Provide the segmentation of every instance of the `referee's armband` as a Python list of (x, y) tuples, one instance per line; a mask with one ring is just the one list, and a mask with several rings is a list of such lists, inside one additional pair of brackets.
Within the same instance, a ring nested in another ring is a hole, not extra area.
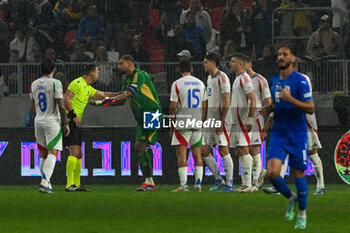
[(137, 85), (136, 84), (132, 84), (126, 89), (128, 90), (134, 94), (135, 94), (137, 89)]

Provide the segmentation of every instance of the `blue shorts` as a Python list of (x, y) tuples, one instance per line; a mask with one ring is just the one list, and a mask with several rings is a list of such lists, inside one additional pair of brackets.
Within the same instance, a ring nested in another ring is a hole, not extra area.
[(308, 151), (307, 142), (298, 144), (285, 144), (274, 140), (270, 140), (269, 146), (268, 149), (268, 160), (273, 159), (271, 158), (280, 159), (284, 164), (284, 162), (288, 153), (289, 155), (289, 166), (295, 169), (304, 171), (308, 169)]

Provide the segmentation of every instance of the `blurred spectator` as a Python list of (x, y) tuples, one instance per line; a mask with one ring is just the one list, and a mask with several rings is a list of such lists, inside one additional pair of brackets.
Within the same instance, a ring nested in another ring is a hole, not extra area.
[(110, 80), (108, 86), (108, 90), (111, 92), (117, 92), (121, 91), (122, 83), (122, 77), (121, 72), (120, 72), (115, 68), (113, 68), (112, 71), (112, 75), (110, 76)]
[(161, 2), (160, 13), (160, 15), (166, 14), (166, 17), (164, 23), (164, 28), (165, 32), (167, 32), (175, 27), (176, 24), (180, 22), (180, 17), (182, 10), (182, 1), (180, 0), (157, 0)]
[(68, 42), (67, 48), (65, 52), (65, 61), (68, 62), (72, 61), (76, 56), (75, 51), (75, 47), (81, 43), (77, 40), (72, 40)]
[[(280, 16), (281, 14), (281, 19), (278, 21), (280, 30), (280, 36), (287, 37), (291, 37), (293, 32), (293, 23), (294, 19), (295, 11), (279, 11)], [(283, 0), (281, 2), (280, 8), (294, 8), (296, 7), (296, 3), (295, 1)]]
[(133, 23), (136, 30), (136, 34), (138, 34), (141, 32), (140, 29), (140, 15), (142, 15), (142, 27), (143, 31), (147, 31), (149, 28), (149, 20), (150, 10), (151, 0), (133, 0), (133, 4), (134, 14)]
[(30, 27), (34, 27), (38, 29), (48, 30), (50, 26), (54, 23), (53, 8), (51, 4), (51, 3), (46, 0), (33, 0), (30, 4), (29, 2), (27, 16), (28, 14), (28, 22)]
[(18, 25), (26, 25), (27, 23), (27, 17), (26, 10), (27, 6), (26, 6), (25, 2), (18, 0), (9, 0), (7, 4), (4, 4), (3, 8), (4, 12), (4, 20), (9, 26), (10, 30), (15, 31), (15, 26)]
[(124, 29), (125, 25), (130, 19), (133, 11), (131, 5), (130, 1), (126, 0), (100, 0), (97, 5), (100, 13), (104, 16), (105, 21), (104, 40), (104, 47), (108, 50), (106, 51), (111, 51), (111, 47), (113, 42), (117, 41), (117, 49), (120, 55), (124, 55)]
[(174, 36), (166, 35), (166, 31), (162, 31), (162, 23), (166, 16), (162, 15), (158, 26), (156, 29), (155, 34), (155, 38), (163, 44), (165, 49), (165, 61), (168, 62), (174, 62), (178, 61), (177, 54), (178, 53), (184, 49), (186, 49), (190, 51), (193, 57), (196, 53), (194, 52), (196, 51), (194, 46), (193, 43), (184, 36), (183, 28), (184, 27), (180, 24), (175, 25), (174, 30)]
[(109, 82), (112, 70), (111, 64), (107, 64), (111, 62), (112, 62), (108, 57), (107, 51), (103, 46), (99, 46), (101, 47), (98, 47), (95, 53), (95, 62), (102, 63), (100, 64), (99, 65), (99, 77), (98, 82), (96, 87), (103, 90), (108, 83)]
[(72, 61), (75, 62), (90, 62), (94, 60), (91, 57), (85, 53), (86, 49), (85, 45), (81, 43), (75, 46), (75, 52), (76, 56), (75, 57), (74, 56)]
[(308, 55), (314, 57), (315, 55), (313, 49), (313, 48), (316, 43), (320, 43), (324, 46), (324, 50), (327, 55), (334, 56), (340, 58), (342, 55), (342, 50), (343, 48), (341, 38), (338, 33), (334, 31), (331, 27), (331, 21), (330, 23), (331, 18), (327, 15), (323, 15), (321, 18), (320, 25), (318, 30), (312, 33), (308, 41), (306, 50)]
[(196, 49), (196, 55), (192, 57), (197, 61), (202, 61), (206, 52), (206, 45), (202, 29), (200, 27), (196, 26), (195, 19), (195, 12), (193, 11), (188, 11), (186, 15), (186, 18), (187, 22), (184, 26), (184, 36), (193, 43)]
[(92, 41), (97, 41), (99, 45), (100, 42), (101, 44), (102, 38), (103, 17), (102, 16), (98, 16), (96, 5), (90, 5), (87, 10), (87, 16), (83, 17), (80, 22), (79, 25), (76, 35), (76, 38), (87, 46), (90, 51), (92, 51), (90, 47), (92, 43)]
[[(293, 36), (309, 36), (311, 33), (311, 26), (309, 18), (310, 14), (310, 11), (306, 10), (301, 10), (303, 11), (295, 11), (293, 23)], [(290, 2), (294, 2), (296, 8), (307, 8), (308, 6), (301, 0), (297, 0), (293, 1), (293, 0)]]
[[(148, 51), (142, 48), (141, 40), (141, 36), (140, 35), (136, 35), (133, 37), (132, 48), (130, 52), (130, 55), (134, 58), (136, 62), (150, 62), (150, 56)], [(149, 65), (143, 65), (139, 67), (141, 68), (140, 69), (145, 71), (148, 72), (149, 72)]]
[(305, 56), (306, 60), (310, 63), (309, 64), (310, 69), (308, 74), (313, 84), (313, 91), (329, 91), (333, 90), (332, 86), (333, 84), (332, 79), (331, 81), (333, 75), (332, 74), (333, 70), (331, 66), (332, 65), (327, 62), (333, 57), (331, 56), (327, 56), (327, 54), (325, 53), (323, 44), (319, 43), (316, 43), (312, 48), (314, 56), (313, 57), (307, 56)]
[(18, 92), (18, 87), (17, 85), (19, 77), (18, 68), (15, 64), (20, 62), (20, 58), (19, 51), (15, 49), (12, 49), (10, 52), (9, 65), (4, 67), (3, 70), (4, 79), (5, 83), (8, 87), (10, 95), (11, 94), (19, 93)]
[(182, 12), (180, 20), (180, 23), (183, 24), (187, 23), (186, 15), (190, 10), (194, 11), (195, 15), (195, 20), (196, 26), (200, 27), (202, 29), (206, 45), (211, 40), (212, 32), (212, 28), (211, 19), (207, 11), (203, 10), (203, 7), (200, 0), (191, 0), (191, 4), (190, 8)]
[[(350, 23), (349, 23), (345, 26), (344, 35), (344, 48), (346, 59), (350, 59)], [(350, 10), (350, 0), (347, 0), (347, 8), (349, 12)]]
[[(6, 22), (5, 22), (0, 19), (0, 37), (6, 44), (7, 45), (8, 45), (9, 33), (8, 26)], [(2, 45), (0, 45), (0, 46), (4, 46)]]
[(187, 59), (191, 60), (192, 58), (190, 51), (183, 49), (185, 50), (183, 50), (179, 53), (177, 55), (180, 61), (182, 59)]
[[(9, 47), (7, 42), (1, 37), (0, 38), (0, 63), (7, 63), (9, 59)], [(1, 77), (1, 73), (0, 71), (0, 75)]]
[(60, 62), (64, 62), (61, 60), (56, 58), (56, 54), (53, 48), (49, 48), (45, 51), (44, 58), (50, 61), (55, 63)]
[(66, 27), (67, 31), (76, 29), (81, 19), (85, 14), (86, 2), (85, 0), (58, 0), (55, 5), (54, 10), (55, 14), (55, 18), (61, 27)]
[(253, 22), (253, 26), (252, 24), (253, 29), (254, 41), (256, 56), (258, 58), (262, 57), (262, 55), (263, 49), (266, 44), (271, 44), (272, 32), (272, 28), (271, 24), (272, 20), (272, 11), (268, 4), (268, 0), (258, 0), (257, 2), (257, 6), (254, 8), (252, 16)]
[(237, 44), (237, 51), (250, 55), (251, 51), (251, 34), (250, 36), (251, 29), (251, 25), (249, 15), (243, 12), (242, 3), (240, 0), (228, 0), (226, 7), (220, 20), (220, 49), (222, 53), (225, 45), (228, 40), (234, 40)]
[(254, 63), (255, 69), (255, 70), (263, 76), (268, 80), (276, 73), (278, 72), (278, 68), (276, 62), (277, 57), (276, 56), (274, 51), (274, 47), (271, 45), (265, 45), (263, 51), (263, 57), (258, 59), (258, 61)]
[(331, 0), (331, 7), (335, 7), (339, 9), (337, 10), (333, 10), (333, 17), (332, 28), (337, 32), (340, 34), (343, 30), (345, 25), (348, 24), (349, 24), (349, 14), (347, 6), (347, 0)]
[(21, 62), (34, 62), (35, 60), (35, 52), (37, 48), (39, 48), (38, 44), (34, 38), (32, 37), (27, 37), (27, 31), (25, 27), (21, 27), (17, 28), (16, 33), (17, 38), (14, 39), (10, 44), (10, 49), (13, 50), (15, 49), (19, 51), (20, 61)]

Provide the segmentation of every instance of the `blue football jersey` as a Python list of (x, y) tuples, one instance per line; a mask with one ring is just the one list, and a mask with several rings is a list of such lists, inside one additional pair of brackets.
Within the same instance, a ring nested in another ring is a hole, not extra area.
[(274, 122), (271, 133), (271, 139), (278, 141), (282, 143), (292, 144), (301, 143), (307, 143), (307, 128), (306, 117), (305, 113), (290, 103), (281, 99), (280, 98), (280, 87), (282, 88), (289, 87), (292, 96), (297, 99), (304, 102), (312, 99), (312, 94), (309, 85), (307, 81), (303, 75), (295, 71), (290, 75), (290, 76), (284, 79), (280, 79), (280, 74), (273, 76), (270, 80), (270, 88), (275, 107), (274, 108)]

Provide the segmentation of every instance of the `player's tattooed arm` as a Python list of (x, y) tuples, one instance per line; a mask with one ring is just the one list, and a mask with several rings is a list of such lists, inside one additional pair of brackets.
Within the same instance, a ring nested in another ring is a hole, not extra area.
[(59, 111), (61, 118), (62, 121), (64, 126), (63, 125), (64, 135), (67, 136), (68, 136), (70, 132), (70, 129), (68, 123), (68, 117), (67, 117), (65, 105), (63, 99), (57, 99), (57, 103)]

